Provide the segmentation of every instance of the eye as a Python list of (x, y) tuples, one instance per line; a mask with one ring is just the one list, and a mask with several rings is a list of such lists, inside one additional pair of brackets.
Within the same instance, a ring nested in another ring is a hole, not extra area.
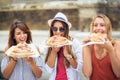
[(20, 32), (15, 32), (15, 35), (20, 35), (22, 33)]
[(104, 24), (100, 24), (101, 27), (104, 27), (106, 25)]
[(97, 24), (93, 24), (94, 28), (95, 27), (99, 26)]
[(60, 31), (63, 32), (65, 31), (65, 28), (60, 28)]
[(57, 28), (56, 27), (52, 27), (53, 32), (54, 31), (57, 31)]
[(27, 32), (23, 32), (23, 34), (27, 34)]

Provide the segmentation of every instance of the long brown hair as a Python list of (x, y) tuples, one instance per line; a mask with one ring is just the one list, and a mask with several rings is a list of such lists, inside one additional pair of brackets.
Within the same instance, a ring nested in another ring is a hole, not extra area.
[[(69, 29), (68, 25), (64, 22), (58, 20), (54, 20), (52, 23), (50, 28), (49, 29), (50, 33), (49, 33), (51, 38), (52, 35), (53, 37), (53, 33), (52, 28), (55, 22), (57, 21), (61, 22), (65, 29), (64, 33), (64, 37), (65, 37), (70, 40), (73, 40), (73, 38), (69, 36)], [(74, 54), (72, 50), (72, 46), (70, 45), (69, 44), (68, 52), (71, 56), (72, 55), (73, 58), (76, 59), (76, 55)], [(52, 48), (48, 48), (47, 54), (45, 60), (46, 63), (51, 52)], [(71, 66), (70, 65), (69, 61), (64, 57), (64, 63), (66, 66), (67, 67)]]
[(32, 42), (32, 39), (31, 32), (28, 26), (23, 22), (19, 20), (15, 20), (15, 22), (14, 20), (10, 27), (9, 32), (8, 46), (8, 48), (9, 48), (14, 45), (17, 45), (17, 43), (15, 39), (14, 38), (15, 29), (18, 28), (25, 32), (25, 34), (26, 32), (28, 36), (27, 39), (26, 43), (28, 43), (28, 44)]

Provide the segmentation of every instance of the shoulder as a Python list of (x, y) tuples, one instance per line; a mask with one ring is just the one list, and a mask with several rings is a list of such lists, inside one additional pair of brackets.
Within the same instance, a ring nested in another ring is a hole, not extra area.
[(8, 45), (6, 46), (4, 51), (7, 51), (9, 49)]
[(79, 40), (74, 38), (72, 42), (72, 47), (75, 48), (82, 48), (82, 44)]
[(71, 41), (75, 44), (80, 44), (81, 45), (82, 44), (81, 41), (77, 40), (79, 39), (73, 38), (73, 41)]
[(8, 54), (7, 56), (6, 51), (10, 48), (7, 46), (6, 45), (3, 56), (6, 57), (8, 57)]

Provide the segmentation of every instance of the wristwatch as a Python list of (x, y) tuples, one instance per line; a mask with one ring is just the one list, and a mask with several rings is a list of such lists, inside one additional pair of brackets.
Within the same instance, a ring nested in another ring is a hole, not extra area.
[(66, 58), (68, 59), (66, 60), (69, 60), (73, 57), (70, 55), (69, 54)]

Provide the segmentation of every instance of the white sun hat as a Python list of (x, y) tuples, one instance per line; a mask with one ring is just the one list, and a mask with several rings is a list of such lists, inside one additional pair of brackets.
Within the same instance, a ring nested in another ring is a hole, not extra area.
[(49, 19), (48, 21), (48, 25), (51, 27), (52, 22), (55, 20), (57, 20), (65, 22), (69, 27), (69, 30), (72, 26), (70, 22), (69, 22), (67, 18), (62, 12), (58, 12), (53, 19)]

